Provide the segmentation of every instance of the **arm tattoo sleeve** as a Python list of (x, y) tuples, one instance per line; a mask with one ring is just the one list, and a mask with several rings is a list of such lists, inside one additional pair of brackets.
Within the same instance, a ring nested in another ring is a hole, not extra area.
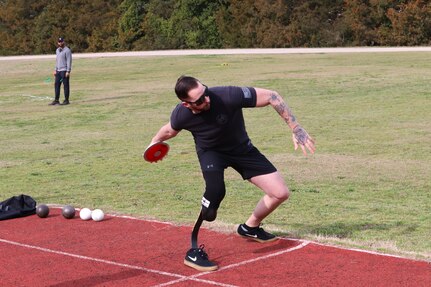
[(294, 127), (296, 120), (295, 116), (292, 113), (290, 109), (280, 96), (279, 94), (275, 93), (271, 93), (270, 98), (270, 103), (278, 113), (290, 127)]

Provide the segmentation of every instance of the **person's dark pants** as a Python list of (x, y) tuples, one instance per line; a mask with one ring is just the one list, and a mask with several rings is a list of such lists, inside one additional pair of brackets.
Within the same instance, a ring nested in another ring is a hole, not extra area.
[(66, 71), (57, 71), (56, 75), (55, 76), (55, 100), (58, 101), (59, 101), (60, 95), (60, 89), (62, 82), (63, 84), (64, 90), (64, 94), (65, 100), (69, 100), (70, 89), (69, 84), (69, 77), (66, 77)]

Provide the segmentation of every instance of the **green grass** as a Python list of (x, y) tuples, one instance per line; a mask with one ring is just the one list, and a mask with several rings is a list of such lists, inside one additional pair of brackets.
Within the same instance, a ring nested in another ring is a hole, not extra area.
[[(317, 141), (317, 154), (303, 158), (302, 152), (293, 152), (290, 131), (272, 108), (248, 109), (244, 112), (249, 134), (256, 146), (273, 161), (284, 176), (292, 192), (291, 198), (265, 220), (266, 228), (283, 235), (431, 260), (431, 84), (431, 53), (412, 53), (199, 56), (75, 59), (71, 82), (71, 105), (66, 107), (48, 106), (53, 97), (52, 60), (0, 61), (0, 201), (21, 193), (31, 195), (40, 203), (72, 204), (78, 207), (101, 208), (105, 211), (192, 225), (200, 209), (200, 200), (204, 187), (190, 134), (186, 130), (170, 141), (171, 151), (166, 159), (156, 164), (143, 162), (141, 155), (155, 133), (169, 118), (171, 110), (178, 102), (172, 90), (178, 76), (185, 74), (196, 76), (208, 85), (243, 85), (274, 89), (283, 95), (299, 121)], [(233, 232), (234, 226), (247, 219), (262, 193), (230, 169), (226, 173), (228, 193), (220, 208), (217, 223), (206, 223), (207, 227)]]

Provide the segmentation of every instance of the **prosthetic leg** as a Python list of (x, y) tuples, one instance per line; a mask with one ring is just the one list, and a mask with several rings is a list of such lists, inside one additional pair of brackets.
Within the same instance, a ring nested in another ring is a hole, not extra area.
[[(184, 264), (200, 271), (212, 271), (217, 269), (219, 267), (215, 263), (210, 261), (207, 254), (204, 250), (204, 245), (198, 245), (198, 234), (203, 221), (208, 221), (210, 222), (215, 220), (217, 216), (217, 209), (225, 194), (225, 187), (223, 179), (223, 171), (219, 172), (204, 172), (204, 177), (207, 184), (203, 199), (202, 200), (202, 208), (199, 214), (199, 216), (193, 228), (191, 236), (191, 248), (187, 253), (184, 260)], [(208, 194), (212, 196), (209, 198), (204, 198)]]
[(198, 246), (198, 236), (199, 230), (204, 219), (204, 217), (201, 211), (193, 229), (191, 237), (191, 243), (192, 247), (187, 253), (184, 260), (184, 264), (197, 270), (202, 271), (213, 271), (218, 269), (218, 265), (213, 262), (209, 261), (207, 253), (204, 250), (204, 245)]
[(198, 238), (198, 236), (199, 230), (204, 219), (203, 218), (202, 211), (201, 211), (197, 220), (194, 226), (191, 236), (191, 247), (194, 248), (198, 248), (198, 242), (197, 244)]

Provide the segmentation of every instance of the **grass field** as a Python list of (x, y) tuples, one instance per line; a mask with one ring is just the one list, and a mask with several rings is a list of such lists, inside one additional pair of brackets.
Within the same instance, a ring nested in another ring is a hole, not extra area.
[[(156, 164), (143, 162), (141, 155), (155, 133), (169, 118), (170, 112), (178, 102), (172, 90), (178, 76), (185, 74), (196, 76), (208, 85), (248, 85), (277, 90), (292, 108), (298, 120), (317, 141), (316, 155), (304, 157), (300, 151), (294, 152), (290, 131), (271, 107), (245, 110), (246, 123), (250, 137), (256, 146), (271, 159), (284, 176), (292, 192), (291, 198), (264, 221), (265, 228), (283, 235), (431, 260), (431, 52), (410, 53), (193, 56), (75, 59), (71, 79), (71, 106), (47, 106), (53, 97), (53, 60), (0, 61), (0, 201), (19, 194), (28, 194), (41, 203), (72, 204), (78, 207), (101, 208), (105, 211), (192, 225), (200, 211), (200, 200), (204, 187), (190, 134), (186, 130), (170, 141), (171, 151), (166, 159)], [(226, 175), (228, 192), (220, 208), (218, 220), (205, 226), (229, 232), (248, 217), (261, 195), (260, 191), (229, 169)]]

